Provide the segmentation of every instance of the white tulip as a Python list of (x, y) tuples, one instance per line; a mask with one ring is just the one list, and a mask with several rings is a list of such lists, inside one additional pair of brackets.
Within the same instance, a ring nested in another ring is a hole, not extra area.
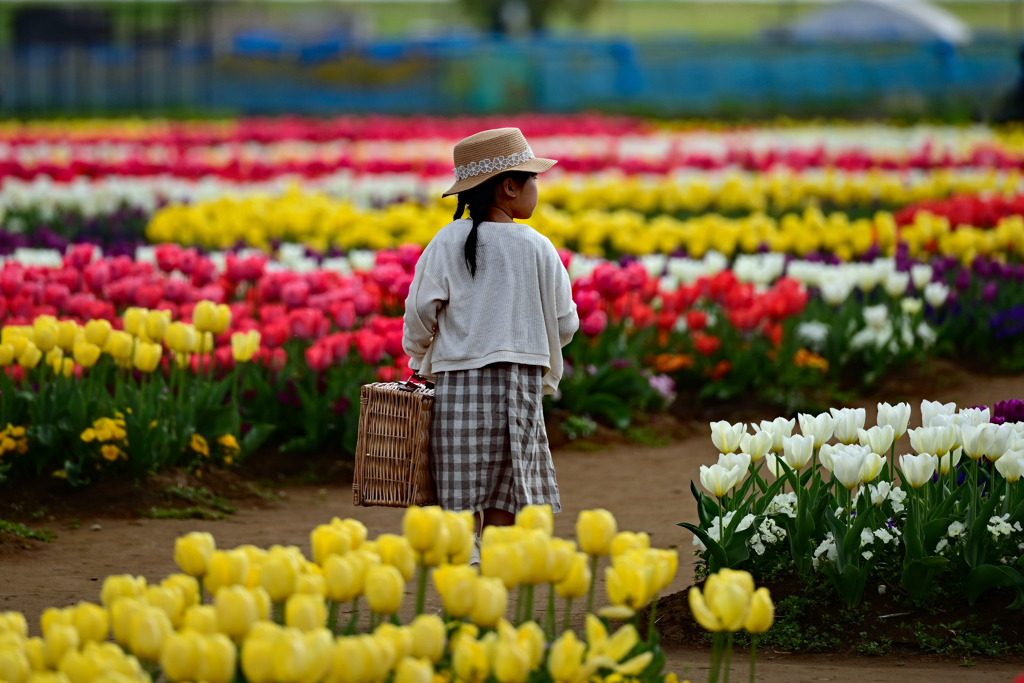
[(900, 308), (908, 316), (912, 317), (918, 314), (922, 309), (923, 305), (921, 299), (909, 297), (905, 297), (900, 300)]
[(853, 409), (847, 408), (839, 409), (831, 408), (830, 411), (834, 421), (834, 435), (840, 442), (847, 445), (857, 443), (859, 431), (863, 428), (866, 418), (866, 411), (862, 408)]
[(915, 455), (900, 455), (900, 463), (903, 480), (913, 488), (917, 489), (930, 481), (935, 472), (939, 459), (934, 455), (926, 453)]
[(868, 452), (865, 457), (861, 472), (861, 479), (862, 483), (869, 483), (879, 476), (883, 467), (886, 463), (886, 459), (874, 452)]
[(783, 441), (784, 452), (783, 459), (788, 466), (793, 469), (799, 471), (809, 463), (814, 453), (815, 440), (813, 436), (807, 435), (799, 435), (788, 438)]
[(962, 447), (963, 453), (973, 460), (978, 460), (985, 455), (986, 446), (984, 442), (984, 437), (987, 425), (986, 424), (978, 425), (965, 424), (960, 427)]
[(906, 433), (911, 413), (911, 408), (909, 404), (905, 403), (900, 403), (895, 406), (885, 403), (877, 403), (878, 412), (876, 420), (876, 424), (880, 426), (887, 425), (891, 426), (894, 431), (894, 438), (898, 440)]
[(849, 449), (844, 449), (835, 453), (833, 457), (833, 468), (832, 473), (847, 490), (853, 490), (861, 481), (861, 474), (865, 459), (865, 452)]
[(922, 426), (928, 427), (933, 425), (933, 418), (940, 415), (956, 415), (956, 404), (951, 402), (946, 404), (936, 401), (923, 400), (921, 404), (922, 422)]
[(731, 470), (739, 469), (739, 473), (738, 478), (742, 478), (743, 474), (747, 472), (749, 466), (751, 461), (751, 457), (744, 453), (731, 453), (727, 454), (720, 454), (717, 464)]
[(903, 272), (892, 272), (887, 275), (884, 282), (884, 287), (889, 296), (895, 298), (900, 297), (906, 294), (910, 281), (910, 274)]
[(867, 430), (862, 429), (858, 430), (859, 441), (860, 445), (869, 447), (871, 451), (882, 456), (890, 452), (895, 436), (895, 432), (893, 427), (887, 423), (883, 425), (877, 425)]
[(1020, 458), (1024, 457), (1024, 451), (1007, 450), (994, 464), (997, 471), (1010, 483), (1015, 483), (1020, 479), (1024, 465), (1024, 461)]
[(885, 328), (889, 318), (889, 308), (884, 304), (879, 304), (874, 306), (868, 306), (863, 309), (863, 316), (865, 321), (872, 330), (879, 331)]
[(984, 438), (985, 444), (985, 455), (988, 460), (995, 463), (1007, 450), (1011, 439), (1014, 435), (1014, 430), (1012, 426), (1006, 423), (999, 425), (990, 424), (985, 426), (986, 434)]
[(975, 426), (991, 422), (990, 410), (987, 408), (982, 409), (972, 408), (966, 408), (960, 410), (956, 417), (956, 424), (960, 426), (967, 424)]
[(732, 453), (738, 450), (743, 435), (746, 431), (746, 427), (745, 423), (732, 424), (726, 421), (721, 421), (710, 423), (712, 441), (721, 453)]
[(948, 474), (951, 468), (955, 468), (960, 462), (963, 451), (962, 447), (955, 448), (940, 458), (939, 470), (941, 474)]
[(829, 413), (822, 413), (816, 416), (806, 414), (798, 414), (798, 419), (802, 435), (812, 436), (814, 440), (814, 447), (818, 448), (833, 437), (834, 421), (832, 417)]
[(916, 290), (922, 290), (931, 281), (933, 274), (933, 268), (927, 264), (916, 264), (911, 267), (910, 274)]
[(930, 453), (939, 456), (944, 455), (957, 445), (958, 437), (958, 428), (954, 425), (923, 427), (910, 431), (911, 445), (917, 453)]
[(946, 285), (940, 282), (932, 282), (925, 286), (923, 294), (925, 301), (933, 308), (938, 308), (944, 305), (949, 295), (950, 291)]
[(768, 453), (772, 450), (773, 442), (772, 434), (766, 431), (760, 430), (752, 434), (743, 434), (740, 446), (741, 451), (749, 456), (750, 460), (754, 462), (758, 462)]
[(772, 451), (777, 453), (782, 451), (783, 447), (783, 440), (790, 437), (796, 424), (796, 420), (779, 417), (771, 421), (762, 421), (760, 424), (760, 429), (772, 435)]
[(820, 291), (823, 300), (831, 306), (839, 306), (849, 297), (852, 287), (850, 283), (843, 279), (833, 278), (821, 284)]
[(833, 470), (833, 453), (843, 447), (840, 443), (840, 445), (823, 444), (819, 450), (818, 457), (821, 464), (824, 468), (830, 472)]
[(708, 490), (711, 494), (719, 498), (727, 494), (729, 490), (735, 485), (738, 479), (737, 471), (726, 468), (717, 464), (710, 467), (701, 465), (700, 470), (700, 481), (703, 487)]
[(780, 465), (781, 458), (776, 457), (776, 455), (770, 453), (765, 456), (765, 462), (767, 470), (777, 479), (783, 477), (785, 474), (783, 469)]

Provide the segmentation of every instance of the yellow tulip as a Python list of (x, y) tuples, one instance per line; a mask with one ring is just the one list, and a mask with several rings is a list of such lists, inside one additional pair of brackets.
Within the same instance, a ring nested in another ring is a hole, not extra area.
[(229, 551), (215, 550), (210, 556), (207, 571), (203, 578), (204, 585), (209, 593), (216, 595), (220, 588), (244, 583), (247, 577), (249, 569), (249, 563), (248, 556), (242, 551), (235, 550)]
[(525, 683), (530, 673), (530, 663), (528, 653), (516, 642), (512, 642), (500, 639), (495, 650), (493, 671), (495, 679), (500, 683)]
[(5, 367), (10, 365), (14, 362), (15, 354), (15, 346), (5, 343), (0, 345), (0, 367)]
[(301, 631), (293, 628), (289, 628), (282, 631), (276, 640), (274, 653), (275, 667), (275, 675), (278, 681), (288, 681), (297, 680), (305, 668), (306, 662), (306, 643)]
[(149, 312), (145, 320), (145, 334), (150, 340), (158, 342), (163, 340), (166, 336), (171, 322), (171, 315), (170, 311), (164, 310), (155, 310)]
[(612, 544), (617, 531), (617, 525), (614, 516), (606, 510), (602, 509), (581, 511), (577, 521), (576, 529), (577, 537), (581, 550), (593, 557), (601, 557), (610, 553)]
[(97, 605), (88, 602), (80, 601), (73, 610), (73, 623), (79, 634), (80, 640), (83, 644), (90, 642), (101, 642), (107, 639), (109, 631), (109, 616), (106, 610)]
[(411, 655), (414, 647), (414, 640), (411, 628), (404, 626), (399, 626), (385, 622), (378, 627), (374, 632), (374, 637), (380, 641), (386, 641), (390, 643), (394, 651), (394, 658), (398, 660)]
[(413, 549), (410, 542), (406, 537), (390, 534), (381, 534), (376, 541), (377, 549), (381, 562), (394, 566), (399, 570), (405, 581), (411, 580), (416, 568), (416, 553)]
[(527, 505), (516, 514), (516, 525), (522, 527), (530, 529), (537, 529), (542, 531), (550, 537), (553, 532), (553, 516), (551, 504), (546, 504), (542, 505)]
[(170, 634), (164, 643), (160, 659), (160, 665), (163, 672), (170, 682), (187, 681), (195, 680), (198, 667), (198, 641), (201, 636), (196, 633), (188, 631)]
[(432, 575), (436, 591), (441, 596), (445, 610), (452, 618), (459, 619), (468, 616), (472, 610), (476, 597), (476, 584), (478, 576), (475, 570), (467, 565), (445, 565), (433, 570)]
[(427, 567), (436, 567), (447, 563), (453, 551), (457, 553), (461, 549), (450, 548), (448, 526), (442, 521), (435, 541), (435, 545), (421, 555), (421, 563)]
[(434, 679), (434, 668), (429, 660), (411, 657), (404, 657), (399, 662), (395, 671), (394, 683), (431, 683)]
[(474, 514), (468, 510), (458, 512), (444, 511), (445, 523), (448, 533), (448, 552), (451, 562), (455, 564), (464, 564), (470, 561), (474, 547)]
[(22, 352), (18, 357), (18, 362), (20, 366), (26, 369), (33, 369), (38, 365), (43, 356), (41, 350), (32, 342), (27, 342)]
[(348, 528), (342, 525), (325, 524), (317, 526), (311, 533), (310, 537), (314, 563), (323, 566), (330, 555), (344, 555), (352, 549), (352, 539)]
[(615, 605), (624, 606), (637, 611), (645, 606), (656, 594), (656, 566), (649, 558), (637, 551), (632, 551), (626, 554), (614, 557), (612, 566), (606, 568), (606, 586), (610, 602)]
[(57, 323), (57, 328), (56, 345), (61, 348), (66, 352), (71, 351), (74, 345), (75, 339), (79, 331), (77, 323), (70, 321), (62, 321)]
[(506, 589), (511, 590), (517, 586), (522, 580), (522, 563), (531, 559), (518, 544), (504, 543), (483, 544), (481, 551), (481, 558), (480, 571), (483, 576), (500, 578)]
[(236, 640), (243, 638), (255, 622), (259, 620), (260, 616), (255, 598), (250, 590), (240, 585), (223, 586), (217, 591), (214, 604), (216, 610), (218, 630)]
[(212, 555), (216, 550), (216, 543), (212, 534), (205, 532), (192, 532), (176, 539), (174, 551), (174, 561), (185, 574), (197, 578), (202, 577), (207, 573)]
[(383, 680), (391, 671), (397, 661), (397, 653), (393, 644), (389, 639), (372, 636), (365, 637), (366, 646), (370, 653), (374, 668), (374, 672), (371, 678), (373, 680)]
[(551, 537), (541, 529), (530, 529), (524, 534), (524, 538), (520, 542), (521, 556), (524, 560), (519, 582), (529, 585), (535, 585), (549, 581), (553, 558), (551, 550)]
[(453, 668), (457, 678), (466, 683), (482, 683), (490, 674), (491, 668), (485, 648), (481, 642), (471, 637), (459, 637), (453, 653)]
[(282, 603), (295, 592), (295, 585), (299, 570), (297, 559), (291, 553), (280, 547), (274, 547), (261, 568), (261, 584), (267, 591), (273, 603)]
[(141, 598), (147, 585), (144, 577), (135, 577), (131, 575), (125, 574), (123, 575), (112, 575), (105, 578), (101, 591), (101, 601), (104, 607), (111, 609), (115, 601), (120, 597)]
[(372, 610), (376, 613), (386, 615), (392, 615), (400, 609), (404, 596), (405, 580), (397, 568), (389, 564), (382, 564), (368, 569), (364, 579), (364, 592)]
[(146, 373), (150, 373), (154, 371), (159, 367), (162, 354), (162, 346), (152, 343), (137, 341), (135, 346), (134, 359), (134, 365), (136, 369)]
[(11, 611), (0, 612), (0, 635), (7, 633), (13, 633), (27, 638), (28, 632), (28, 625), (24, 615), (19, 612)]
[(650, 547), (650, 540), (648, 534), (641, 532), (637, 534), (627, 531), (621, 531), (614, 537), (611, 548), (611, 555), (616, 556), (620, 555), (630, 550), (642, 550)]
[(304, 633), (305, 648), (306, 652), (305, 665), (302, 672), (298, 678), (298, 683), (317, 683), (324, 680), (329, 672), (332, 664), (332, 657), (334, 646), (334, 638), (332, 633), (325, 628)]
[(107, 320), (99, 319), (94, 319), (86, 322), (84, 329), (85, 333), (85, 339), (91, 344), (103, 348), (112, 330), (112, 326)]
[(56, 324), (50, 320), (41, 317), (36, 319), (33, 329), (33, 341), (40, 351), (45, 353), (53, 349), (56, 345), (58, 329)]
[(115, 600), (110, 610), (112, 631), (115, 641), (124, 648), (129, 648), (132, 630), (132, 621), (135, 615), (148, 607), (141, 599), (121, 597)]
[(349, 530), (352, 541), (352, 546), (353, 550), (357, 550), (366, 539), (368, 531), (364, 524), (358, 520), (350, 519), (341, 520), (337, 518), (333, 518), (331, 524), (340, 525), (345, 527)]
[(368, 637), (343, 637), (336, 641), (329, 683), (371, 683), (374, 668), (374, 664), (371, 653), (367, 645)]
[(576, 552), (573, 557), (568, 571), (564, 579), (556, 584), (556, 590), (561, 597), (568, 599), (578, 599), (587, 596), (592, 578), (592, 573), (590, 567), (590, 560), (587, 554), (582, 552)]
[(234, 644), (223, 634), (202, 635), (198, 640), (198, 662), (195, 679), (209, 683), (230, 683), (234, 680), (236, 673), (237, 652)]
[(548, 671), (555, 683), (576, 683), (582, 666), (583, 656), (587, 646), (577, 639), (573, 630), (566, 630), (557, 640), (552, 643), (548, 659)]
[(190, 325), (180, 322), (174, 322), (169, 325), (165, 338), (168, 347), (173, 351), (180, 354), (190, 354), (195, 350), (197, 342), (196, 339), (197, 335), (194, 327)]
[(691, 611), (700, 625), (710, 631), (737, 631), (744, 625), (753, 591), (753, 583), (738, 575), (751, 576), (745, 572), (735, 572), (724, 569), (710, 576), (705, 583), (703, 594), (698, 588), (691, 588), (688, 597)]
[(285, 621), (287, 626), (305, 631), (323, 628), (326, 622), (327, 612), (323, 596), (305, 593), (295, 593), (287, 599), (285, 607)]
[(126, 332), (114, 330), (108, 334), (104, 351), (117, 360), (125, 361), (131, 358), (133, 345), (133, 339), (131, 335)]
[(473, 606), (469, 616), (471, 621), (482, 628), (492, 628), (506, 612), (508, 592), (501, 579), (488, 577), (479, 577), (476, 582), (476, 588)]
[(772, 626), (774, 619), (774, 607), (768, 588), (762, 587), (756, 590), (751, 597), (749, 609), (744, 627), (749, 633), (756, 634), (764, 633)]
[(277, 679), (275, 669), (275, 650), (276, 640), (254, 638), (251, 634), (244, 641), (241, 651), (241, 667), (248, 683), (276, 683)]
[(211, 332), (215, 331), (218, 325), (217, 305), (208, 300), (204, 300), (197, 303), (193, 310), (192, 318), (196, 330), (200, 332)]
[(443, 620), (437, 615), (421, 614), (414, 619), (411, 625), (411, 630), (413, 642), (412, 655), (418, 658), (422, 658), (435, 663), (444, 655), (447, 632), (447, 628)]
[[(77, 651), (69, 651), (62, 658), (57, 668), (58, 672), (64, 675), (70, 683), (93, 683), (98, 676), (103, 672), (103, 663), (95, 657), (88, 656)], [(2, 670), (0, 670), (0, 677), (4, 676)]]
[(101, 348), (83, 340), (73, 345), (73, 352), (74, 360), (84, 368), (92, 368), (99, 360), (102, 350)]
[(326, 595), (326, 584), (325, 577), (321, 574), (306, 573), (297, 575), (295, 586), (295, 594), (309, 594), (316, 595), (321, 597)]
[(32, 667), (28, 658), (20, 649), (10, 648), (0, 648), (0, 679), (12, 683), (27, 683), (32, 673)]
[(192, 630), (198, 633), (209, 634), (216, 633), (218, 629), (218, 620), (216, 608), (211, 605), (193, 605), (186, 610), (183, 619), (183, 628)]
[(73, 626), (73, 613), (71, 609), (63, 609), (50, 607), (45, 609), (40, 618), (40, 628), (45, 638), (51, 627), (56, 625)]
[(45, 660), (49, 668), (55, 669), (64, 655), (69, 651), (77, 650), (80, 642), (78, 632), (71, 624), (54, 623), (49, 628), (43, 639), (45, 644)]
[(444, 513), (439, 506), (421, 507), (413, 505), (406, 509), (403, 519), (403, 533), (414, 551), (419, 555), (428, 551), (436, 545), (442, 529), (445, 525)]
[(149, 585), (146, 590), (144, 598), (149, 605), (161, 609), (168, 617), (175, 627), (180, 626), (184, 616), (185, 604), (184, 595), (178, 587), (168, 587), (160, 585)]
[(251, 330), (245, 333), (239, 332), (232, 334), (231, 339), (232, 350), (235, 361), (240, 362), (249, 362), (260, 348), (261, 334), (255, 330)]
[(200, 601), (200, 592), (198, 580), (188, 574), (171, 574), (161, 582), (162, 586), (171, 588), (172, 587), (180, 591), (183, 599), (183, 612), (194, 605), (198, 605)]
[(129, 334), (137, 337), (144, 333), (149, 313), (148, 309), (134, 307), (130, 307), (123, 313), (123, 330)]
[(564, 580), (570, 571), (576, 551), (576, 546), (575, 542), (570, 541), (558, 538), (551, 538), (549, 545), (549, 557), (548, 574), (546, 581), (550, 583), (558, 583)]
[(348, 602), (354, 599), (359, 593), (360, 586), (356, 576), (356, 568), (350, 560), (340, 555), (330, 555), (324, 565), (324, 575), (326, 583), (326, 594), (329, 599), (335, 602)]
[(157, 607), (145, 607), (134, 613), (131, 619), (129, 641), (130, 649), (135, 656), (144, 661), (156, 662), (159, 658), (162, 646), (166, 637), (173, 632), (173, 627), (165, 612)]

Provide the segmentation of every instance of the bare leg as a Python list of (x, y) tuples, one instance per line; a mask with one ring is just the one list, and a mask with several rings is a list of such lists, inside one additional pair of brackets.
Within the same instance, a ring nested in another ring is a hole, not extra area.
[(512, 526), (515, 522), (515, 514), (496, 508), (487, 508), (480, 514), (476, 515), (475, 531), (478, 537), (482, 536), (483, 527), (490, 526)]

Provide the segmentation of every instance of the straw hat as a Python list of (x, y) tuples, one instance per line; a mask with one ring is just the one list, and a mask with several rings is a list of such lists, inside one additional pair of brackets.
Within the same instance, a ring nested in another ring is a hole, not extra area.
[(540, 173), (549, 170), (557, 161), (536, 157), (519, 128), (501, 128), (481, 132), (466, 138), (457, 143), (454, 149), (454, 156), (456, 183), (441, 196), (446, 197), (470, 189), (503, 172), (510, 171), (522, 171), (530, 173)]

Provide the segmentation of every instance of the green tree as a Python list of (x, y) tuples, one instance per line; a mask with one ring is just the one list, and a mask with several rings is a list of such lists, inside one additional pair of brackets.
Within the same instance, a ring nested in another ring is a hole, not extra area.
[(504, 34), (525, 31), (539, 31), (546, 28), (554, 15), (561, 13), (569, 16), (573, 21), (582, 22), (605, 0), (462, 0), (462, 4), (469, 14), (485, 28), (493, 32)]

